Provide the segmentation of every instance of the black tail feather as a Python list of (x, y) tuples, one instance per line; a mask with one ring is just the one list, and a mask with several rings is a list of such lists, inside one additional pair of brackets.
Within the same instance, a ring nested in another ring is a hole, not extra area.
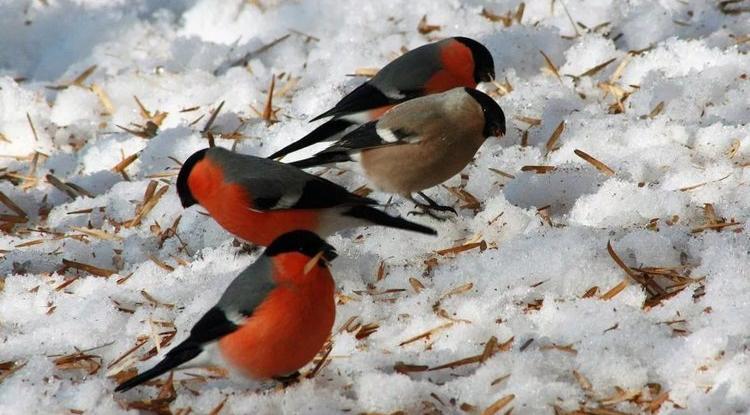
[(343, 131), (354, 123), (343, 119), (332, 119), (322, 124), (302, 138), (268, 156), (269, 159), (276, 159), (314, 144), (328, 140), (333, 136)]
[(345, 215), (366, 220), (378, 225), (390, 227), (417, 232), (430, 235), (437, 235), (437, 233), (434, 229), (409, 221), (397, 216), (391, 216), (381, 210), (368, 206), (355, 206), (344, 213)]
[(115, 392), (123, 392), (143, 383), (159, 376), (198, 356), (203, 350), (199, 344), (193, 343), (182, 343), (168, 353), (163, 360), (152, 368), (120, 384), (115, 390)]
[(333, 152), (327, 153), (323, 152), (315, 155), (309, 158), (289, 163), (294, 166), (301, 169), (329, 164), (333, 163), (351, 161), (351, 159), (347, 153), (343, 152)]

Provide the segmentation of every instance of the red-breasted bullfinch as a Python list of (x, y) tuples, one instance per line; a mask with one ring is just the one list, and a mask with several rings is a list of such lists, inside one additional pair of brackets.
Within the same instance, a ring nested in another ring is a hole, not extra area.
[(222, 363), (245, 376), (255, 379), (283, 378), (292, 374), (312, 360), (330, 335), (335, 317), (334, 283), (326, 262), (336, 258), (335, 249), (311, 231), (295, 231), (280, 236), (271, 243), (257, 260), (238, 275), (230, 284), (216, 305), (207, 312), (193, 327), (188, 338), (168, 352), (159, 364), (119, 385), (114, 391), (125, 391), (178, 367), (196, 358), (203, 363)]
[[(399, 194), (413, 201), (419, 206), (428, 210), (454, 210), (448, 207), (440, 206), (423, 194), (421, 190), (437, 185), (457, 174), (470, 162), (487, 137), (505, 135), (505, 115), (495, 100), (482, 92), (469, 88), (456, 88), (446, 92), (413, 99), (393, 107), (378, 120), (363, 125), (346, 135), (333, 145), (310, 158), (291, 163), (295, 166), (303, 168), (338, 162), (359, 161), (363, 172), (373, 186), (385, 192)], [(426, 205), (415, 201), (410, 194), (417, 192), (427, 201)]]
[(493, 80), (495, 76), (494, 63), (491, 53), (480, 43), (467, 37), (452, 37), (422, 46), (412, 50), (399, 57), (384, 67), (371, 79), (358, 87), (339, 101), (333, 108), (316, 117), (312, 121), (327, 117), (333, 117), (301, 139), (272, 154), (269, 158), (275, 159), (319, 142), (332, 140), (340, 137), (340, 133), (353, 126), (376, 120), (394, 105), (418, 97), (443, 92), (461, 86), (473, 88), (479, 83)]
[(300, 229), (308, 230), (324, 237), (343, 229), (372, 224), (404, 229), (432, 235), (437, 234), (433, 229), (388, 214), (371, 206), (377, 204), (376, 200), (356, 195), (332, 182), (305, 172), (291, 165), (268, 159), (239, 154), (220, 147), (213, 147), (196, 152), (184, 162), (177, 179), (177, 191), (184, 208), (199, 204), (223, 227), (234, 235), (259, 246), (266, 246), (281, 234)]

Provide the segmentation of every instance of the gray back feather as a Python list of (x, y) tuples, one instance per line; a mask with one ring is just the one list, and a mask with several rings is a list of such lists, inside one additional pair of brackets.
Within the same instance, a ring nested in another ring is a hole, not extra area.
[(423, 86), (430, 78), (433, 75), (442, 68), (440, 57), (440, 52), (445, 42), (449, 42), (453, 39), (445, 39), (441, 41), (421, 46), (408, 52), (395, 60), (390, 64), (381, 69), (369, 82), (375, 86), (391, 98), (400, 98), (397, 91), (411, 92), (409, 91), (417, 92), (414, 88)]
[[(305, 185), (310, 179), (308, 174), (292, 166), (263, 158), (239, 154), (220, 147), (213, 147), (207, 151), (206, 156), (223, 167), (224, 179), (228, 182), (239, 184), (247, 188), (254, 200), (276, 200), (288, 202), (290, 205), (297, 201), (302, 194)], [(276, 206), (282, 208), (287, 206)]]
[(227, 316), (230, 321), (236, 320), (240, 316), (245, 317), (250, 316), (256, 308), (266, 299), (268, 295), (277, 285), (273, 278), (272, 259), (262, 254), (258, 259), (239, 274), (230, 284), (225, 292), (220, 299), (217, 305)]

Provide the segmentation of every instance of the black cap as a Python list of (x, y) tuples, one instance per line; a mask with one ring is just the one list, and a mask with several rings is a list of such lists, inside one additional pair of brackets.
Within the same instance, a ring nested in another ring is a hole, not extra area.
[(281, 235), (274, 240), (265, 250), (264, 255), (271, 257), (283, 253), (298, 252), (310, 257), (313, 257), (322, 251), (324, 257), (327, 261), (331, 261), (337, 257), (337, 254), (334, 247), (329, 244), (319, 236), (313, 232), (305, 230), (296, 230)]
[(466, 92), (474, 98), (480, 105), (483, 111), (485, 122), (483, 133), (485, 137), (505, 135), (506, 131), (504, 112), (495, 100), (479, 90), (468, 88), (464, 88)]
[(474, 79), (476, 83), (493, 81), (495, 78), (495, 74), (494, 61), (492, 56), (488, 49), (483, 45), (475, 40), (464, 37), (454, 37), (455, 40), (465, 45), (471, 50), (474, 62)]
[(193, 197), (188, 184), (188, 179), (192, 170), (198, 162), (199, 162), (203, 159), (208, 148), (197, 151), (191, 155), (183, 164), (178, 175), (176, 184), (177, 190), (182, 205), (185, 209), (199, 202)]

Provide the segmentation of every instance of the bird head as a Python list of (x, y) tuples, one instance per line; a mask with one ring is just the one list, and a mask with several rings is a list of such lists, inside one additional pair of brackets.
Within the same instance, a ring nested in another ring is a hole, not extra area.
[(505, 135), (506, 131), (505, 118), (504, 113), (499, 105), (493, 98), (478, 90), (469, 88), (465, 88), (465, 91), (481, 106), (485, 121), (483, 133), (484, 137), (501, 137)]
[(202, 149), (192, 154), (183, 164), (178, 175), (176, 185), (179, 198), (183, 207), (187, 208), (199, 202), (193, 196), (188, 183), (188, 179), (193, 169), (205, 156), (205, 154), (208, 149)]
[(333, 260), (338, 256), (334, 247), (329, 244), (319, 236), (313, 232), (305, 230), (296, 230), (284, 234), (278, 237), (265, 249), (265, 256), (273, 256), (285, 253), (300, 253), (310, 258), (321, 258), (328, 262)]
[(464, 37), (455, 37), (454, 39), (469, 48), (472, 54), (474, 65), (474, 79), (476, 83), (485, 82), (492, 82), (495, 78), (495, 70), (493, 57), (487, 48), (483, 45), (475, 40)]

